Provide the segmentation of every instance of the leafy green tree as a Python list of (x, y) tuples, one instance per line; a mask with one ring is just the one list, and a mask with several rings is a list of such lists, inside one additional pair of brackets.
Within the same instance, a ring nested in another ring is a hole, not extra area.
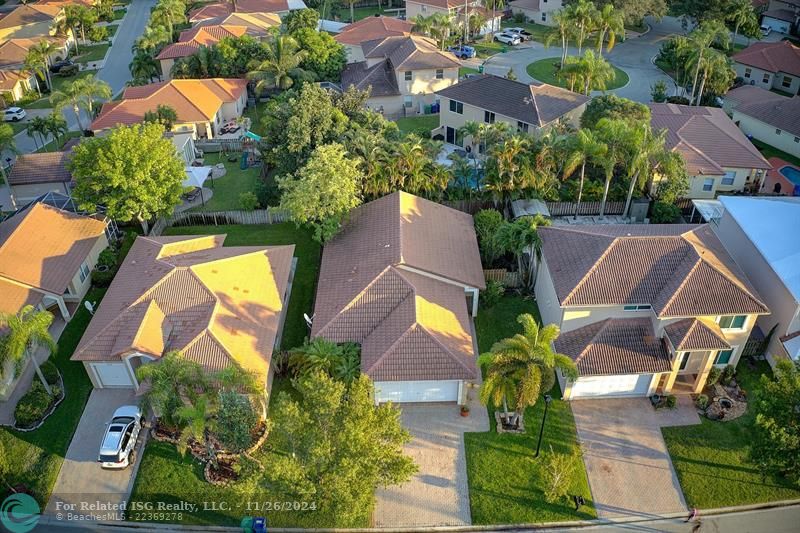
[(502, 215), (498, 210), (492, 209), (484, 209), (477, 212), (474, 216), (474, 223), (476, 234), (478, 238), (479, 250), (484, 268), (490, 268), (493, 264), (505, 251), (497, 237), (497, 233), (505, 222)]
[(266, 59), (248, 73), (247, 78), (256, 81), (256, 91), (260, 93), (264, 89), (276, 89), (285, 90), (291, 88), (296, 81), (314, 79), (314, 74), (300, 67), (301, 63), (305, 60), (308, 53), (300, 48), (300, 46), (294, 38), (288, 35), (281, 35), (272, 40), (266, 47)]
[(647, 105), (611, 94), (597, 96), (588, 103), (585, 111), (581, 117), (581, 127), (591, 129), (595, 128), (601, 119), (624, 120), (630, 123), (650, 122), (651, 118), (650, 108)]
[(416, 15), (411, 21), (414, 25), (412, 29), (414, 32), (423, 34), (435, 40), (439, 46), (441, 50), (444, 50), (445, 45), (451, 34), (457, 31), (454, 15), (439, 12), (426, 16), (420, 14)]
[[(0, 126), (0, 153), (7, 151), (17, 154), (19, 151), (16, 146), (15, 139), (15, 133), (11, 125), (3, 122)], [(7, 177), (4, 164), (0, 163), (0, 174), (5, 182)]]
[(152, 110), (145, 113), (143, 118), (143, 122), (148, 123), (158, 123), (163, 125), (166, 131), (171, 131), (178, 118), (176, 110), (171, 106), (164, 104), (159, 104), (154, 111)]
[(9, 493), (17, 493), (9, 483), (8, 477), (11, 472), (11, 454), (8, 453), (5, 445), (3, 439), (0, 439), (0, 482), (8, 489)]
[(755, 12), (754, 6), (750, 0), (733, 0), (726, 14), (726, 21), (733, 24), (734, 28), (734, 33), (732, 41), (735, 45), (740, 28), (756, 25), (758, 24), (758, 18)]
[(323, 371), (330, 375), (334, 367), (342, 358), (342, 349), (338, 344), (320, 337), (310, 340), (306, 339), (303, 345), (295, 348), (289, 351), (289, 364), (296, 376), (307, 376), (318, 371)]
[(360, 368), (361, 351), (359, 345), (352, 343), (345, 343), (341, 345), (341, 358), (332, 366), (331, 373), (332, 377), (349, 385), (361, 375)]
[(523, 275), (523, 280), (526, 287), (532, 286), (536, 277), (535, 268), (541, 258), (541, 240), (537, 231), (539, 226), (550, 226), (550, 221), (538, 214), (534, 216), (526, 216), (518, 218), (513, 221), (502, 224), (499, 229), (496, 237), (503, 249), (514, 253), (517, 259), (519, 270)]
[(651, 16), (660, 21), (667, 13), (668, 9), (667, 0), (595, 0), (595, 4), (600, 8), (605, 5), (610, 4), (623, 13), (626, 23), (637, 25), (642, 24), (645, 16)]
[(161, 26), (166, 28), (171, 35), (174, 31), (175, 25), (186, 21), (186, 4), (181, 0), (159, 0), (152, 12), (150, 17), (149, 26)]
[[(554, 323), (541, 327), (532, 315), (526, 313), (518, 316), (516, 321), (523, 327), (523, 332), (495, 343), (489, 352), (479, 356), (478, 362), (485, 370), (486, 374), (480, 393), (480, 401), (486, 405), (490, 402), (496, 405), (503, 404), (507, 422), (517, 424), (525, 409), (534, 406), (542, 393), (549, 391), (555, 383), (555, 369), (560, 370), (567, 379), (577, 379), (578, 373), (576, 365), (568, 356), (554, 352), (552, 344), (559, 336), (559, 328)], [(513, 405), (514, 410), (510, 418), (508, 404)]]
[(315, 239), (321, 242), (326, 242), (335, 235), (343, 218), (355, 207), (361, 203), (360, 192), (361, 174), (356, 161), (348, 157), (342, 144), (334, 143), (317, 147), (305, 165), (292, 177), (280, 178), (278, 183), (282, 192), (281, 207), (289, 211), (293, 220), (299, 224), (311, 224), (315, 230)]
[[(703, 23), (688, 35), (688, 59), (687, 66), (694, 70), (690, 102), (695, 102), (695, 95), (698, 88), (698, 82), (700, 78), (701, 70), (705, 69), (706, 77), (710, 65), (718, 66), (719, 61), (718, 57), (711, 61), (707, 61), (707, 56), (715, 52), (710, 47), (716, 43), (727, 50), (730, 36), (727, 29), (723, 23), (718, 20), (710, 20)], [(696, 105), (700, 105), (700, 100), (702, 96), (702, 88), (696, 99)]]
[(300, 30), (305, 29), (317, 31), (319, 20), (319, 13), (314, 9), (305, 8), (307, 9), (293, 10), (283, 17), (283, 23), (286, 32), (293, 35)]
[(653, 102), (658, 103), (662, 103), (666, 102), (668, 95), (668, 87), (665, 81), (660, 79), (656, 83), (651, 86), (651, 95)]
[(335, 516), (341, 527), (354, 527), (366, 518), (374, 506), (376, 489), (405, 482), (418, 470), (413, 461), (403, 453), (403, 447), (412, 437), (400, 424), (400, 411), (390, 404), (374, 405), (373, 386), (368, 377), (362, 375), (349, 386), (333, 379), (321, 371), (296, 380), (298, 401), (283, 391), (270, 411), (274, 424), (270, 436), (273, 446), (284, 453), (275, 454), (264, 476), (265, 485), (292, 499), (315, 502)]
[[(81, 39), (85, 44), (86, 40), (85, 33), (97, 22), (98, 18), (97, 12), (83, 5), (77, 4), (70, 4), (64, 7), (65, 20), (70, 27), (80, 31)], [(76, 47), (77, 50), (77, 42)]]
[(258, 423), (259, 417), (249, 397), (234, 390), (224, 390), (219, 393), (219, 409), (217, 415), (217, 435), (222, 445), (228, 450), (237, 453), (248, 448), (252, 443), (252, 434)]
[(201, 79), (218, 77), (222, 75), (223, 62), (217, 47), (201, 45), (194, 53), (186, 57), (178, 59), (173, 65), (170, 72), (173, 78), (182, 79)]
[(160, 72), (158, 63), (151, 54), (139, 49), (135, 54), (129, 66), (129, 69), (134, 79), (145, 79), (149, 82), (153, 82), (153, 78), (158, 78), (160, 81)]
[(74, 149), (69, 168), (76, 182), (73, 195), (80, 205), (90, 210), (97, 205), (104, 205), (107, 215), (119, 221), (138, 220), (147, 235), (149, 219), (169, 214), (180, 201), (185, 173), (184, 164), (177, 154), (171, 141), (163, 137), (164, 128), (161, 124), (146, 124), (117, 127), (108, 136), (86, 139)]
[(578, 48), (577, 52), (579, 56), (582, 55), (583, 44), (591, 32), (597, 29), (598, 12), (594, 4), (587, 0), (578, 0), (566, 6), (564, 10), (568, 18), (575, 27), (574, 37)]
[(668, 204), (657, 200), (653, 205), (650, 220), (652, 224), (669, 224), (677, 222), (678, 219), (681, 213), (680, 208), (673, 204)]
[(26, 305), (17, 313), (0, 313), (0, 329), (7, 329), (2, 344), (0, 354), (0, 373), (3, 369), (7, 361), (11, 361), (16, 368), (16, 372), (20, 371), (26, 359), (30, 359), (41, 382), (48, 394), (53, 395), (52, 390), (44, 376), (34, 355), (37, 346), (42, 345), (48, 349), (51, 353), (55, 353), (57, 346), (49, 332), (54, 317), (50, 312), (38, 310), (31, 305)]
[(584, 187), (586, 166), (590, 161), (597, 162), (602, 162), (607, 150), (607, 146), (599, 140), (593, 130), (587, 128), (578, 130), (576, 134), (570, 137), (568, 145), (569, 149), (568, 156), (564, 165), (563, 172), (563, 179), (569, 178), (580, 166), (580, 179), (576, 204), (576, 209), (574, 217), (576, 220), (578, 215)]
[(564, 500), (568, 497), (571, 487), (574, 474), (578, 466), (579, 459), (573, 450), (573, 454), (558, 453), (554, 451), (551, 444), (548, 454), (547, 452), (542, 459), (543, 465), (543, 474), (545, 485), (544, 493), (546, 501), (551, 504), (555, 504)]
[(796, 362), (781, 360), (776, 366), (773, 380), (764, 374), (761, 378), (761, 390), (756, 399), (754, 407), (756, 416), (752, 436), (751, 457), (765, 471), (780, 475), (796, 484), (800, 484), (800, 424), (798, 424), (798, 406), (800, 406), (800, 370)]
[(347, 60), (347, 55), (343, 45), (334, 40), (330, 34), (323, 32), (319, 32), (315, 29), (301, 28), (292, 34), (305, 54), (300, 65), (303, 70), (315, 73), (317, 80), (338, 81)]
[(146, 382), (149, 386), (142, 398), (144, 410), (152, 409), (161, 420), (172, 426), (178, 426), (179, 420), (176, 416), (177, 410), (187, 402), (192, 403), (196, 400), (198, 395), (208, 387), (209, 377), (201, 365), (182, 357), (178, 351), (171, 351), (161, 357), (158, 364), (143, 364), (136, 371), (136, 375), (139, 382)]
[(620, 10), (616, 9), (612, 4), (605, 4), (597, 13), (596, 23), (597, 33), (597, 53), (602, 58), (603, 45), (607, 35), (606, 50), (608, 53), (614, 48), (618, 36), (625, 37), (625, 27), (624, 29), (625, 18), (624, 13)]
[(600, 217), (604, 216), (610, 185), (615, 173), (616, 168), (628, 161), (630, 152), (628, 147), (632, 144), (632, 137), (635, 126), (622, 120), (603, 118), (597, 123), (596, 130), (598, 137), (607, 147), (606, 152), (600, 164), (604, 171), (605, 177), (605, 182), (600, 211)]
[(154, 55), (166, 44), (172, 42), (172, 36), (171, 32), (167, 27), (160, 25), (148, 25), (142, 34), (135, 43), (134, 47), (136, 52), (141, 51), (147, 52)]
[(223, 77), (234, 77), (238, 78), (245, 77), (251, 65), (260, 63), (267, 59), (267, 47), (261, 42), (249, 35), (244, 35), (240, 37), (225, 37), (212, 47), (215, 53), (213, 58), (219, 61), (219, 75)]

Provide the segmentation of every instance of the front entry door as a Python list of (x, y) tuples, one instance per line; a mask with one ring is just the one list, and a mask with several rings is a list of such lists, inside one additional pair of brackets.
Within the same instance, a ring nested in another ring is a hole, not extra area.
[(456, 144), (456, 130), (450, 126), (446, 127), (446, 142), (450, 144)]

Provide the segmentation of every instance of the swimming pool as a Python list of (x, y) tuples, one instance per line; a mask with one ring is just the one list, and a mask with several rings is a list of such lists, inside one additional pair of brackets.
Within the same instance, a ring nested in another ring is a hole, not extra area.
[(800, 187), (800, 169), (790, 166), (785, 166), (779, 169), (780, 174), (794, 184)]

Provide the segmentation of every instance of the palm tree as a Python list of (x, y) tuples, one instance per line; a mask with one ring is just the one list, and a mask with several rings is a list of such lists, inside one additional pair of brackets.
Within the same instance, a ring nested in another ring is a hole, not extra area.
[(606, 4), (597, 14), (597, 49), (598, 55), (602, 57), (603, 44), (607, 34), (608, 40), (605, 51), (610, 52), (615, 45), (616, 41), (618, 35), (624, 38), (625, 32), (624, 24), (625, 16), (623, 11), (615, 9), (612, 4)]
[[(6, 151), (9, 151), (15, 154), (19, 153), (15, 143), (15, 133), (11, 125), (4, 123), (0, 125), (0, 155)], [(0, 175), (5, 182), (7, 178), (4, 165), (0, 162)]]
[(93, 75), (90, 75), (76, 80), (72, 83), (78, 87), (75, 90), (80, 92), (84, 96), (83, 105), (87, 111), (90, 119), (94, 119), (94, 103), (96, 99), (100, 99), (107, 100), (111, 98), (112, 92), (110, 85), (104, 81), (97, 78)]
[(607, 151), (607, 146), (598, 139), (593, 130), (587, 128), (578, 130), (576, 134), (570, 138), (570, 150), (564, 166), (562, 176), (565, 180), (574, 173), (577, 168), (580, 167), (580, 179), (575, 213), (574, 218), (577, 219), (579, 211), (585, 179), (585, 170), (587, 162), (592, 161), (602, 161)]
[[(50, 63), (50, 57), (60, 49), (54, 42), (43, 39), (36, 44), (29, 48), (25, 58), (25, 67), (46, 81), (48, 89), (52, 87), (49, 69)], [(41, 97), (41, 92), (37, 85), (37, 90)]]
[(538, 234), (538, 226), (550, 226), (550, 221), (538, 214), (534, 216), (526, 216), (518, 218), (512, 222), (502, 225), (498, 230), (496, 237), (501, 248), (515, 254), (520, 272), (523, 276), (524, 287), (531, 287), (535, 280), (535, 271), (534, 267), (538, 264), (541, 257), (541, 240)]
[(729, 88), (734, 75), (732, 62), (726, 54), (709, 48), (702, 60), (701, 72), (702, 72), (700, 85), (697, 95), (697, 106), (701, 105), (703, 97), (708, 81), (712, 79), (721, 79), (721, 83), (715, 84), (715, 89), (723, 92)]
[(354, 15), (354, 4), (359, 0), (346, 0), (347, 4), (349, 5), (350, 11), (350, 21), (351, 23), (355, 22)]
[(556, 12), (553, 16), (554, 27), (547, 35), (544, 43), (547, 48), (558, 38), (561, 42), (562, 49), (561, 60), (562, 65), (566, 62), (568, 51), (569, 40), (574, 30), (574, 26), (568, 11), (563, 9)]
[(694, 102), (697, 87), (701, 69), (706, 54), (710, 49), (710, 47), (713, 43), (720, 42), (726, 49), (729, 41), (729, 33), (723, 22), (713, 20), (704, 22), (697, 28), (689, 34), (688, 38), (691, 46), (691, 52), (689, 55), (689, 64), (694, 66), (694, 71), (690, 103)]
[(8, 327), (8, 332), (3, 341), (3, 350), (0, 354), (0, 370), (4, 367), (5, 363), (10, 360), (19, 368), (26, 357), (31, 359), (38, 376), (48, 394), (52, 395), (52, 391), (44, 376), (34, 355), (37, 345), (43, 345), (48, 348), (51, 354), (57, 350), (57, 346), (49, 332), (49, 328), (52, 324), (54, 316), (49, 312), (39, 310), (31, 305), (25, 305), (17, 314), (9, 313), (0, 313), (0, 327)]
[[(476, 121), (468, 120), (458, 129), (458, 133), (463, 137), (470, 137), (470, 142), (473, 152), (478, 153), (484, 131), (484, 123), (480, 123)], [(477, 158), (476, 161), (476, 166), (477, 164)]]
[(33, 139), (38, 151), (39, 147), (39, 143), (36, 136), (38, 133), (43, 148), (46, 144), (47, 121), (44, 117), (38, 116), (31, 119), (26, 130), (26, 134)]
[(629, 187), (623, 212), (623, 216), (627, 216), (632, 199), (633, 192), (639, 183), (649, 181), (650, 174), (657, 161), (665, 151), (664, 144), (666, 136), (666, 129), (655, 135), (649, 123), (644, 122), (635, 126), (629, 138), (629, 149), (630, 157), (625, 163), (626, 174), (629, 179)]
[(159, 104), (154, 111), (147, 111), (143, 118), (143, 122), (156, 122), (164, 125), (165, 131), (171, 131), (178, 118), (176, 110), (171, 106), (164, 104)]
[(149, 26), (154, 26), (161, 25), (167, 28), (170, 34), (173, 34), (175, 24), (186, 21), (186, 4), (181, 0), (159, 0), (158, 4), (151, 14)]
[(588, 36), (596, 27), (598, 16), (598, 12), (593, 3), (587, 0), (577, 0), (577, 2), (571, 4), (565, 8), (568, 17), (571, 22), (577, 29), (575, 36), (578, 49), (578, 55), (582, 55), (582, 50), (583, 44)]
[[(576, 379), (578, 374), (576, 365), (568, 356), (554, 352), (553, 345), (559, 334), (559, 327), (552, 323), (541, 328), (532, 315), (526, 313), (518, 316), (516, 321), (523, 327), (523, 332), (497, 342), (488, 353), (479, 356), (479, 362), (486, 370), (486, 378), (481, 389), (480, 398), (484, 405), (501, 398), (506, 415), (505, 422), (517, 425), (526, 408), (535, 405), (541, 393), (549, 391), (555, 383), (555, 369), (560, 370), (563, 375), (569, 379)], [(514, 406), (514, 416), (509, 419), (507, 404), (510, 400)]]
[(604, 189), (599, 216), (603, 218), (611, 180), (613, 178), (616, 167), (626, 161), (628, 154), (627, 150), (630, 143), (631, 132), (630, 127), (624, 120), (603, 118), (598, 123), (596, 127), (596, 132), (599, 140), (606, 145), (606, 154), (599, 160), (600, 166), (604, 169), (605, 179)]
[(171, 351), (161, 357), (157, 364), (143, 364), (136, 371), (136, 376), (140, 383), (147, 382), (149, 386), (143, 397), (143, 410), (152, 410), (170, 424), (179, 422), (175, 419), (177, 410), (187, 402), (191, 403), (195, 401), (199, 391), (206, 388), (209, 380), (207, 373), (201, 365), (182, 357), (178, 351)]
[(274, 38), (270, 43), (265, 46), (266, 59), (247, 75), (248, 79), (257, 80), (256, 91), (260, 93), (263, 88), (274, 88), (285, 90), (293, 86), (295, 79), (307, 76), (308, 72), (299, 67), (300, 64), (306, 56), (307, 52), (301, 49), (297, 42), (293, 37), (286, 35), (281, 35)]
[(340, 360), (334, 363), (331, 370), (332, 377), (347, 384), (351, 383), (360, 376), (360, 359), (361, 351), (358, 345), (351, 343), (346, 343), (341, 346), (341, 356)]
[(502, 9), (505, 5), (504, 0), (482, 0), (481, 3), (486, 10), (491, 10), (492, 16), (492, 26), (491, 31), (494, 32), (499, 30), (501, 28), (495, 28), (494, 26), (496, 18), (496, 9)]
[(588, 96), (591, 90), (598, 90), (605, 91), (607, 84), (615, 79), (616, 74), (612, 66), (604, 59), (600, 56), (596, 56), (592, 50), (586, 50), (578, 65), (579, 76), (583, 81), (583, 94)]
[(204, 445), (206, 450), (206, 458), (215, 463), (216, 455), (208, 435), (216, 430), (216, 405), (204, 394), (198, 397), (193, 404), (183, 405), (176, 410), (175, 415), (179, 422), (186, 424), (181, 431), (176, 446), (181, 455), (185, 455), (191, 440)]
[(734, 24), (734, 33), (732, 41), (735, 47), (739, 29), (743, 26), (752, 25), (757, 26), (757, 16), (750, 0), (734, 0), (728, 7), (726, 20)]
[[(214, 48), (201, 45), (193, 54), (182, 59), (174, 65), (172, 71), (173, 77), (180, 73), (181, 77), (190, 78), (205, 78), (214, 77), (218, 74), (219, 66), (221, 59)], [(183, 68), (177, 66), (183, 64)]]
[(529, 139), (520, 135), (513, 135), (490, 149), (490, 156), (487, 161), (486, 172), (487, 189), (493, 192), (495, 202), (502, 198), (504, 206), (510, 192), (516, 189), (519, 185), (518, 180), (523, 167), (526, 163), (525, 153), (530, 147)]
[(151, 54), (142, 50), (138, 50), (135, 54), (129, 66), (129, 69), (133, 77), (139, 79), (146, 79), (151, 82), (155, 76), (161, 81), (158, 64), (158, 63)]
[(342, 348), (335, 343), (319, 337), (310, 341), (306, 340), (302, 346), (294, 348), (289, 351), (289, 364), (297, 376), (304, 376), (320, 370), (324, 371), (330, 375), (334, 366), (338, 364), (342, 358)]
[[(45, 60), (36, 51), (30, 50), (26, 55), (24, 60), (23, 67), (25, 70), (30, 72), (37, 78), (36, 83), (36, 89), (39, 97), (41, 98), (42, 94), (39, 79), (49, 80), (49, 72)], [(48, 80), (48, 88), (50, 87)]]
[(61, 113), (53, 112), (45, 119), (45, 132), (51, 134), (54, 140), (55, 147), (61, 147), (60, 143), (62, 136), (66, 134), (69, 130), (66, 120)]
[(148, 25), (145, 30), (134, 45), (135, 52), (144, 51), (149, 53), (153, 53), (161, 48), (165, 44), (171, 42), (172, 36), (168, 28), (158, 25)]

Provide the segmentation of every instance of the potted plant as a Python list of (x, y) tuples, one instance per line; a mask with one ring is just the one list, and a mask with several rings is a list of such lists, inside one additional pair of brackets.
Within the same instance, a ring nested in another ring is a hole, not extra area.
[(469, 415), (470, 409), (467, 405), (462, 405), (460, 409), (460, 413), (462, 417), (466, 417)]

